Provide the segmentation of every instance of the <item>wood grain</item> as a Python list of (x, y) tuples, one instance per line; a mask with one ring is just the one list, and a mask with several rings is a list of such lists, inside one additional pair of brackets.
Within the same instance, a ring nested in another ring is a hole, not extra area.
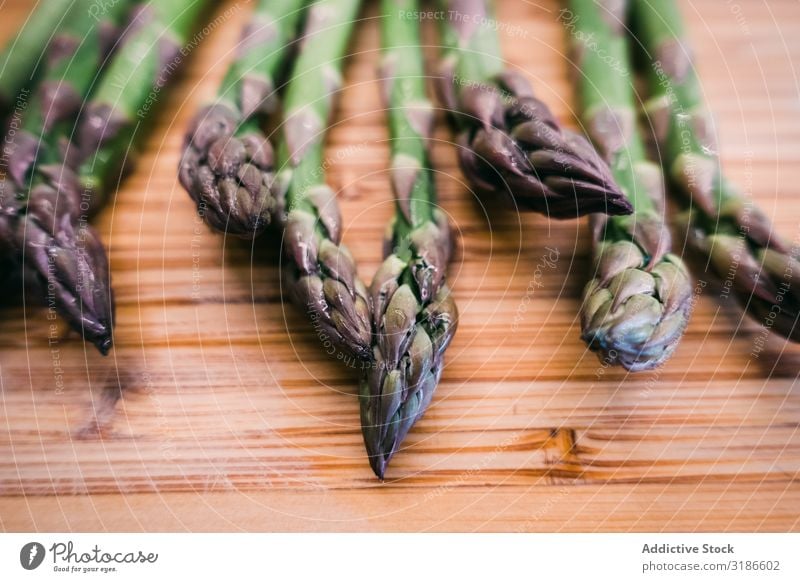
[[(604, 367), (579, 341), (577, 312), (588, 263), (588, 234), (585, 222), (559, 222), (480, 205), (461, 181), (445, 124), (439, 124), (434, 151), (441, 202), (457, 226), (460, 247), (450, 275), (462, 318), (434, 404), (394, 461), (385, 485), (373, 479), (362, 448), (355, 391), (358, 372), (326, 356), (302, 316), (281, 300), (279, 241), (273, 236), (252, 244), (214, 236), (196, 221), (192, 205), (174, 177), (184, 128), (193, 113), (213, 94), (248, 10), (242, 9), (212, 31), (191, 56), (174, 90), (163, 95), (156, 128), (144, 146), (136, 171), (96, 221), (109, 248), (118, 308), (115, 351), (105, 360), (60, 327), (56, 343), (48, 345), (49, 327), (41, 309), (9, 297), (0, 311), (0, 530), (214, 530), (523, 531), (800, 530), (800, 393), (797, 387), (800, 350), (772, 337), (757, 358), (753, 352), (762, 332), (709, 283), (700, 290), (694, 316), (680, 349), (662, 370), (636, 375)], [(683, 1), (707, 96), (716, 115), (725, 167), (775, 220), (777, 230), (791, 241), (800, 238), (800, 88), (793, 62), (800, 62), (800, 5), (789, 0), (730, 3), (695, 0)], [(379, 43), (375, 6), (369, 6), (360, 25), (329, 145), (330, 181), (338, 190), (347, 227), (345, 238), (366, 281), (380, 261), (380, 236), (393, 208), (387, 178), (387, 137), (374, 71)], [(509, 64), (524, 71), (561, 120), (574, 125), (569, 69), (555, 0), (499, 2), (499, 22), (521, 27), (501, 29)], [(4, 40), (25, 17), (27, 1), (5, 1), (0, 31)], [(540, 263), (552, 248), (560, 257), (552, 269)]]

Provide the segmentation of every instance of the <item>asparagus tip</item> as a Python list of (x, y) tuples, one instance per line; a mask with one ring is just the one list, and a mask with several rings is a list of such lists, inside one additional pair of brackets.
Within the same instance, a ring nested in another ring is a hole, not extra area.
[(110, 331), (107, 334), (94, 339), (93, 343), (97, 348), (100, 353), (104, 356), (107, 356), (113, 346), (113, 342)]
[(212, 105), (198, 114), (186, 138), (185, 151), (179, 169), (180, 181), (195, 202), (205, 221), (215, 230), (248, 239), (257, 236), (270, 222), (275, 203), (270, 189), (273, 176), (273, 149), (267, 138), (258, 130), (250, 130), (241, 135), (233, 135), (240, 120), (238, 113), (223, 105)]
[(375, 475), (383, 482), (385, 481), (385, 472), (387, 468), (388, 464), (388, 459), (384, 457), (383, 453), (377, 453), (379, 454), (370, 455), (369, 461), (372, 469)]

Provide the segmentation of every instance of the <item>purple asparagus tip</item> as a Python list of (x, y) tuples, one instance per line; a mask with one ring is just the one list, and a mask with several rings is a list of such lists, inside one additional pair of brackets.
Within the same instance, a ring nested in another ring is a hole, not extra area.
[(197, 205), (198, 211), (209, 225), (217, 231), (248, 239), (259, 235), (269, 224), (276, 204), (271, 189), (273, 177), (273, 150), (270, 143), (259, 129), (249, 129), (237, 134), (237, 129), (241, 121), (241, 115), (225, 105), (217, 104), (200, 111), (187, 134), (185, 149), (179, 168), (180, 181)]

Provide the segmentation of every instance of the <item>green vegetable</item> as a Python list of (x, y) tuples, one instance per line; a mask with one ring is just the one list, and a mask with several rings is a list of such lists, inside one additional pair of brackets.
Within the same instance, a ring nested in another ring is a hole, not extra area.
[(636, 113), (627, 39), (624, 26), (626, 2), (591, 0), (570, 0), (572, 18), (568, 19), (575, 63), (580, 72), (578, 79), (581, 119), (595, 145), (609, 163), (615, 179), (633, 206), (634, 214), (622, 217), (592, 216), (595, 267), (592, 280), (585, 287), (581, 312), (582, 334), (590, 349), (597, 351), (602, 361), (619, 364), (631, 371), (647, 370), (662, 364), (675, 350), (687, 325), (691, 308), (692, 284), (682, 260), (671, 252), (671, 237), (664, 220), (664, 194), (663, 177), (658, 166), (647, 159), (643, 143), (636, 127)]
[(119, 1), (92, 17), (95, 1), (77, 1), (50, 42), (41, 82), (21, 115), (19, 131), (10, 136), (8, 174), (0, 183), (0, 237), (24, 270), (26, 287), (61, 314), (70, 325), (105, 353), (110, 349), (113, 302), (109, 286), (107, 259), (96, 232), (88, 226), (78, 224), (81, 202), (81, 188), (65, 157), (69, 157), (68, 141), (76, 120), (108, 51), (109, 37), (113, 38), (130, 6), (130, 2)]
[(635, 1), (632, 13), (632, 26), (646, 54), (642, 57), (649, 93), (645, 107), (663, 155), (663, 165), (674, 190), (681, 195), (686, 209), (679, 217), (680, 230), (687, 234), (689, 247), (705, 259), (707, 268), (723, 283), (723, 296), (727, 297), (731, 290), (745, 309), (763, 326), (794, 341), (800, 341), (800, 263), (797, 250), (782, 240), (767, 217), (723, 175), (706, 108), (701, 98), (701, 89), (691, 58), (680, 13), (672, 0), (659, 0), (659, 2)]
[(345, 354), (368, 360), (371, 356), (369, 311), (366, 289), (357, 276), (355, 263), (349, 251), (341, 242), (341, 218), (335, 195), (324, 179), (323, 144), (334, 98), (341, 85), (341, 74), (346, 48), (355, 24), (360, 2), (356, 0), (321, 0), (310, 7), (299, 54), (293, 68), (284, 99), (283, 137), (278, 150), (278, 173), (275, 180), (276, 216), (284, 231), (284, 249), (288, 260), (286, 285), (294, 302), (310, 316), (319, 335)]
[(387, 233), (385, 249), (388, 253), (370, 286), (373, 314), (372, 363), (362, 378), (360, 390), (362, 430), (371, 465), (377, 476), (383, 479), (388, 462), (397, 451), (409, 430), (427, 409), (442, 372), (444, 352), (456, 331), (458, 312), (444, 277), (453, 244), (447, 217), (436, 205), (436, 195), (427, 146), (433, 127), (433, 107), (425, 95), (425, 73), (418, 23), (403, 15), (419, 11), (418, 0), (382, 0), (382, 35), (383, 39), (382, 76), (391, 140), (391, 180), (396, 202), (396, 213)]
[(306, 0), (260, 0), (248, 24), (243, 31), (236, 58), (230, 66), (220, 87), (216, 101), (198, 112), (187, 133), (179, 171), (181, 183), (198, 206), (198, 210), (213, 229), (249, 239), (260, 234), (270, 222), (275, 203), (270, 188), (274, 175), (272, 146), (261, 130), (260, 123), (263, 117), (274, 110), (276, 98), (276, 80), (291, 58), (299, 21), (306, 4)]
[(606, 165), (583, 137), (562, 128), (547, 106), (535, 96), (530, 83), (520, 74), (504, 67), (496, 30), (491, 24), (493, 13), (487, 0), (439, 0), (438, 4), (444, 17), (441, 21), (441, 34), (444, 51), (440, 69), (439, 91), (442, 101), (451, 113), (458, 131), (457, 142), (460, 165), (465, 176), (474, 190), (491, 195), (507, 194), (518, 208), (542, 213), (553, 218), (575, 218), (589, 213), (602, 212), (610, 215), (629, 214), (632, 208), (615, 183)]
[(84, 20), (89, 20), (85, 11), (88, 7), (85, 2), (73, 0), (40, 0), (35, 10), (22, 25), (21, 29), (6, 45), (0, 54), (0, 118), (5, 117), (19, 95), (27, 95), (35, 88), (38, 72), (44, 68), (45, 62), (44, 55), (48, 52), (52, 39), (58, 35), (60, 28), (69, 16), (83, 12), (82, 16)]

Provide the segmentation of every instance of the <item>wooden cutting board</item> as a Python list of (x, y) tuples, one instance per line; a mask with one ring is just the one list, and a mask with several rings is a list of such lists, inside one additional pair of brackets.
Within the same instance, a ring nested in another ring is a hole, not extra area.
[[(800, 390), (797, 386), (800, 348), (772, 338), (755, 358), (762, 332), (710, 283), (702, 291), (684, 342), (670, 362), (658, 371), (633, 375), (603, 367), (579, 340), (578, 305), (590, 262), (586, 221), (548, 222), (545, 218), (480, 206), (461, 181), (446, 125), (439, 123), (434, 151), (441, 202), (457, 226), (460, 247), (450, 275), (462, 317), (434, 403), (394, 460), (384, 485), (372, 476), (362, 447), (355, 391), (359, 372), (328, 358), (301, 316), (281, 299), (278, 240), (270, 236), (253, 244), (212, 235), (198, 220), (175, 174), (184, 128), (194, 112), (213, 94), (250, 8), (222, 1), (208, 20), (218, 20), (188, 60), (174, 90), (162, 96), (157, 123), (133, 174), (97, 221), (109, 249), (117, 302), (116, 349), (104, 359), (63, 328), (50, 346), (44, 310), (9, 297), (0, 312), (0, 530), (389, 530), (526, 531), (797, 530), (800, 513)], [(751, 1), (685, 0), (683, 7), (698, 57), (707, 98), (716, 114), (726, 170), (756, 199), (788, 240), (800, 239), (800, 83), (794, 63), (800, 62), (800, 5), (790, 0)], [(376, 7), (371, 2), (358, 29), (328, 150), (331, 184), (340, 191), (348, 244), (366, 281), (380, 263), (381, 235), (393, 209), (387, 177), (387, 136), (375, 75), (379, 39)], [(510, 65), (524, 71), (561, 119), (573, 125), (572, 95), (556, 1), (498, 1), (502, 41)], [(0, 37), (7, 39), (25, 18), (30, 2), (7, 0), (1, 4)]]

